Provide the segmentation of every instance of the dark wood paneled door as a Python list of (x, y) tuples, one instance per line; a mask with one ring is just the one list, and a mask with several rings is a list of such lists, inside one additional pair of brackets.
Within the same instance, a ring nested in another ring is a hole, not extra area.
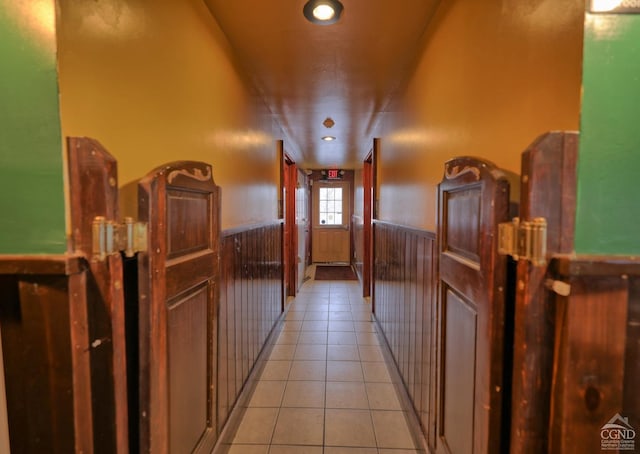
[(219, 188), (214, 184), (211, 166), (198, 162), (176, 162), (157, 168), (139, 182), (139, 219), (148, 223), (148, 252), (139, 255), (140, 379), (140, 452), (171, 453), (211, 452), (216, 439), (216, 394), (215, 381), (217, 288), (215, 284), (219, 271)]
[(284, 154), (283, 170), (284, 190), (284, 230), (283, 247), (285, 296), (295, 296), (297, 292), (298, 254), (298, 234), (296, 226), (296, 192), (298, 171), (294, 161)]
[[(549, 452), (549, 428), (551, 417), (551, 392), (554, 367), (555, 305), (551, 303), (553, 292), (544, 285), (550, 276), (548, 263), (535, 265), (526, 260), (519, 260), (517, 266), (516, 314), (514, 340), (514, 360), (511, 453)], [(573, 250), (573, 239), (575, 216), (577, 150), (578, 146), (578, 132), (555, 131), (540, 136), (522, 154), (522, 169), (520, 211), (520, 221), (530, 221), (540, 217), (546, 219), (547, 231), (547, 257), (551, 258), (555, 254), (571, 254)]]
[[(111, 253), (100, 258), (93, 235), (93, 223), (98, 215), (108, 220), (119, 220), (117, 160), (97, 141), (86, 137), (68, 137), (67, 142), (67, 153), (71, 230), (69, 254), (85, 257), (88, 268), (86, 275), (82, 275), (82, 289), (73, 290), (74, 307), (78, 314), (72, 326), (82, 330), (81, 314), (87, 318), (91, 372), (89, 398), (76, 403), (76, 426), (81, 437), (92, 438), (93, 453), (127, 453), (129, 447), (127, 369), (125, 326), (125, 304), (123, 290), (123, 263), (120, 253)], [(74, 385), (83, 387), (82, 362), (74, 361)], [(47, 440), (40, 435), (31, 434), (31, 440)], [(61, 408), (58, 404), (55, 414), (60, 414)]]
[(367, 297), (371, 296), (373, 261), (373, 236), (372, 232), (373, 226), (372, 222), (373, 220), (373, 177), (374, 173), (373, 156), (373, 151), (365, 158), (363, 166), (363, 190), (364, 194), (363, 207), (363, 259), (362, 274), (363, 296)]
[(498, 224), (507, 220), (509, 213), (509, 183), (505, 174), (490, 163), (470, 158), (449, 160), (445, 165), (445, 176), (439, 187), (439, 209), (438, 230), (440, 274), (438, 306), (438, 353), (439, 383), (437, 400), (438, 410), (438, 429), (437, 452), (459, 454), (501, 453), (502, 420), (505, 325), (506, 258), (497, 254), (497, 238)]

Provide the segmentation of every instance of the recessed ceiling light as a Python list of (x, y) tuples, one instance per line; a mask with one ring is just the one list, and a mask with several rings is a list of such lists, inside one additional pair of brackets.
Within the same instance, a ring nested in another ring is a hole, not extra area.
[(343, 5), (337, 0), (310, 0), (304, 5), (303, 12), (305, 17), (312, 23), (323, 25), (329, 25), (338, 21), (343, 9)]
[(326, 21), (332, 19), (335, 15), (335, 10), (330, 6), (326, 4), (319, 4), (313, 9), (312, 13), (315, 18), (321, 21)]
[(324, 141), (332, 141), (336, 140), (336, 137), (332, 136), (323, 136), (322, 139)]

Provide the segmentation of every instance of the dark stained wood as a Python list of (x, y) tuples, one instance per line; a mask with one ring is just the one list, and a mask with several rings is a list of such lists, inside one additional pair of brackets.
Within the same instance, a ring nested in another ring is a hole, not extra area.
[(297, 276), (298, 268), (297, 264), (298, 250), (298, 230), (296, 227), (296, 192), (298, 172), (296, 164), (288, 156), (285, 160), (285, 170), (286, 174), (285, 181), (285, 200), (284, 237), (283, 242), (285, 250), (283, 255), (285, 264), (284, 268), (285, 278), (285, 287), (287, 296), (295, 296), (297, 292), (297, 288), (298, 280)]
[(69, 275), (45, 275), (30, 273), (23, 275), (0, 275), (0, 292), (3, 296), (0, 308), (0, 317), (11, 453), (49, 452), (54, 453), (81, 452), (94, 453), (89, 334), (87, 311), (86, 278), (84, 271)]
[[(550, 412), (550, 397), (553, 360), (554, 326), (554, 306), (544, 283), (547, 276), (547, 266), (535, 266), (522, 259), (517, 265), (516, 316), (515, 320), (513, 392), (511, 450), (515, 453), (541, 453), (548, 449), (548, 432)], [(573, 234), (574, 228), (576, 187), (577, 133), (565, 132), (552, 132), (540, 136), (522, 153), (522, 165), (520, 215), (521, 220), (530, 221), (537, 217), (544, 217), (547, 222), (547, 255), (573, 252)]]
[(205, 163), (185, 161), (167, 164), (149, 173), (139, 184), (139, 220), (149, 224), (148, 252), (139, 254), (139, 296), (140, 426), (140, 452), (210, 452), (216, 440), (217, 433), (216, 410), (217, 316), (218, 282), (219, 278), (220, 192), (213, 180), (211, 167)]
[(626, 334), (625, 330), (628, 307), (627, 290), (628, 280), (621, 277), (592, 278), (572, 277), (568, 279), (572, 289), (570, 298), (556, 298), (556, 354), (552, 390), (549, 453), (590, 452), (600, 448), (600, 428), (623, 408), (623, 389)]
[(637, 275), (640, 267), (640, 257), (636, 256), (624, 257), (626, 256), (601, 256), (579, 255), (581, 256), (569, 255), (555, 254), (552, 270), (559, 275), (567, 276), (571, 275), (588, 277), (593, 276), (633, 275)]
[[(91, 365), (92, 357), (87, 358), (87, 346), (90, 340), (90, 325), (87, 321), (88, 317), (87, 303), (88, 295), (82, 293), (87, 287), (88, 272), (74, 274), (69, 276), (68, 286), (69, 316), (72, 377), (72, 383), (74, 398), (74, 428), (76, 436), (75, 452), (103, 452), (101, 447), (96, 445), (97, 440), (91, 437), (96, 435), (96, 431), (101, 432), (96, 424), (96, 414), (100, 408), (95, 406), (96, 398), (92, 398), (93, 408), (87, 397), (95, 392), (92, 388)], [(125, 413), (120, 420), (116, 420), (117, 430), (124, 439), (116, 440), (117, 452), (127, 452), (126, 403), (123, 403)], [(126, 381), (125, 384), (124, 395), (126, 399)], [(48, 334), (52, 335), (52, 330), (48, 329)], [(110, 431), (102, 432), (110, 435)], [(96, 344), (90, 344), (91, 348)], [(125, 427), (119, 427), (122, 423)], [(118, 444), (120, 440), (123, 444)], [(57, 405), (53, 408), (58, 409)]]
[(555, 256), (549, 264), (550, 277), (570, 284), (570, 294), (566, 296), (551, 296), (552, 302), (556, 305), (554, 363), (550, 406), (549, 451), (554, 453), (589, 452), (600, 450), (601, 437), (599, 429), (618, 413), (629, 418), (629, 422), (635, 429), (640, 422), (640, 402), (636, 387), (640, 379), (638, 346), (640, 342), (638, 323), (640, 311), (640, 263), (637, 258), (580, 256)]
[(373, 174), (374, 170), (373, 161), (373, 150), (370, 155), (365, 159), (363, 171), (363, 188), (364, 192), (363, 213), (363, 236), (362, 240), (363, 246), (362, 263), (362, 273), (363, 297), (371, 297), (373, 258), (373, 237), (372, 228), (373, 212)]
[(504, 449), (503, 417), (502, 413), (504, 387), (503, 378), (504, 367), (510, 367), (504, 356), (505, 295), (507, 284), (507, 259), (497, 254), (497, 235), (498, 223), (508, 220), (510, 207), (508, 175), (498, 169), (491, 163), (473, 158), (457, 158), (446, 162), (444, 178), (439, 186), (438, 246), (440, 283), (438, 293), (437, 308), (438, 402), (438, 436), (436, 447), (437, 452), (461, 454), (476, 452), (499, 452)]
[(640, 270), (633, 275), (629, 275), (628, 313), (626, 329), (625, 368), (624, 374), (623, 397), (623, 414), (633, 422), (635, 428), (640, 427), (640, 393), (637, 392), (637, 386), (640, 381)]
[(83, 255), (42, 255), (36, 256), (28, 255), (2, 255), (0, 258), (0, 275), (69, 275), (76, 274), (88, 269), (88, 263)]
[(217, 408), (218, 434), (222, 431), (227, 416), (230, 412), (230, 395), (235, 392), (235, 365), (231, 356), (231, 347), (234, 343), (229, 341), (234, 338), (234, 331), (235, 318), (233, 312), (229, 313), (227, 301), (232, 298), (233, 292), (233, 286), (229, 284), (232, 282), (233, 269), (225, 258), (233, 255), (233, 242), (221, 240), (220, 298), (219, 302), (218, 321), (218, 369), (217, 385), (218, 393)]
[[(478, 307), (472, 302), (467, 300), (461, 295), (450, 288), (446, 288), (442, 310), (443, 328), (442, 338), (446, 339), (446, 344), (442, 350), (443, 361), (443, 387), (441, 391), (444, 395), (446, 401), (442, 403), (443, 409), (440, 423), (442, 427), (440, 435), (444, 438), (448, 452), (457, 453), (474, 453), (474, 443), (473, 432), (466, 432), (466, 429), (474, 427), (474, 415), (476, 406), (475, 385), (477, 374), (476, 367), (478, 324)], [(465, 433), (456, 435), (456, 428), (465, 428)]]
[(93, 260), (92, 225), (95, 216), (103, 216), (108, 220), (119, 221), (117, 162), (97, 140), (84, 137), (69, 137), (67, 141), (71, 224), (70, 251), (76, 254), (83, 254), (89, 262), (91, 271), (87, 279), (89, 325), (90, 329), (91, 355), (93, 391), (92, 396), (94, 407), (101, 409), (94, 413), (95, 452), (128, 452), (128, 425), (125, 320), (122, 260), (119, 253), (110, 255), (102, 261)]
[(220, 322), (218, 360), (219, 364), (218, 375), (219, 396), (223, 394), (218, 407), (219, 429), (224, 425), (263, 348), (270, 333), (281, 315), (284, 295), (283, 290), (283, 273), (282, 254), (283, 226), (281, 222), (243, 228), (236, 228), (222, 232), (221, 249), (221, 277)]
[(85, 137), (68, 137), (67, 142), (67, 148), (69, 165), (70, 209), (72, 231), (70, 249), (78, 253), (84, 253), (88, 258), (92, 252), (92, 222), (96, 216), (104, 216), (108, 220), (119, 221), (118, 210), (118, 195), (117, 162), (99, 142), (93, 139)]
[(380, 221), (374, 221), (375, 253), (374, 280), (375, 318), (387, 342), (426, 438), (433, 446), (434, 440), (435, 415), (433, 398), (435, 385), (435, 365), (433, 361), (434, 301), (436, 282), (434, 273), (435, 235), (430, 232)]

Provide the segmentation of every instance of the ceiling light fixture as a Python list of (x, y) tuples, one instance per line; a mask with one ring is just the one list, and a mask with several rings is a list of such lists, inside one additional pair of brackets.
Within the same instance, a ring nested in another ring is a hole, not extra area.
[(336, 140), (336, 137), (332, 136), (323, 136), (322, 139), (324, 141), (332, 141)]
[(303, 12), (306, 19), (315, 24), (324, 25), (329, 25), (337, 22), (340, 18), (343, 8), (343, 6), (339, 0), (310, 0), (304, 5)]

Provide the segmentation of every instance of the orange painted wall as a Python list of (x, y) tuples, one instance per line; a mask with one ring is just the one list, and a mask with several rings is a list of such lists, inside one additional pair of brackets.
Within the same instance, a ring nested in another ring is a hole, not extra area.
[(404, 93), (388, 110), (381, 120), (379, 132), (381, 139), (379, 178), (380, 192), (379, 219), (430, 230), (436, 229), (437, 185), (442, 178), (444, 161), (456, 156), (467, 155), (485, 158), (508, 170), (519, 173), (521, 151), (544, 131), (561, 129), (578, 130), (579, 123), (584, 0), (505, 0), (498, 2), (485, 2), (474, 0), (443, 1), (425, 36), (424, 47)]
[(199, 160), (213, 164), (215, 182), (222, 187), (222, 229), (276, 219), (279, 172), (275, 140), (281, 135), (270, 113), (259, 98), (249, 90), (235, 64), (228, 42), (202, 0), (144, 0), (129, 2), (119, 0), (89, 1), (59, 0), (58, 31), (58, 55), (62, 129), (64, 136), (89, 136), (97, 139), (117, 158), (119, 165), (119, 181), (125, 200), (120, 201), (124, 214), (136, 213), (135, 197), (137, 180), (155, 167), (174, 160)]

